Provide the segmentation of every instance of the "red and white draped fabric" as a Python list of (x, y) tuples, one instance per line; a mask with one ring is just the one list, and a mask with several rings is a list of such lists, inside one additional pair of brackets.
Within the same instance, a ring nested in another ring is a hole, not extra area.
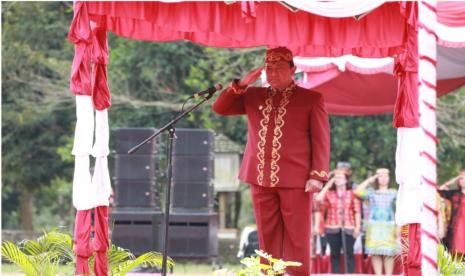
[[(398, 90), (398, 80), (394, 72), (394, 59), (389, 57), (383, 58), (362, 58), (354, 56), (340, 56), (342, 57), (317, 58), (297, 57), (293, 59), (298, 71), (301, 76), (298, 80), (299, 85), (316, 91), (324, 95), (326, 108), (330, 114), (341, 115), (369, 115), (386, 113), (394, 111)], [(437, 93), (439, 97), (451, 92), (465, 85), (465, 48), (449, 48), (438, 45), (437, 82)]]
[[(108, 275), (108, 262), (106, 254), (109, 246), (108, 235), (108, 213), (109, 199), (111, 192), (111, 186), (107, 160), (109, 152), (109, 126), (107, 109), (110, 105), (110, 95), (107, 84), (106, 67), (108, 63), (108, 53), (106, 31), (103, 22), (90, 21), (87, 10), (87, 6), (80, 2), (76, 2), (74, 6), (74, 18), (67, 38), (75, 44), (75, 55), (72, 67), (70, 80), (70, 88), (75, 95), (77, 123), (76, 123), (74, 144), (72, 153), (75, 157), (75, 168), (73, 180), (73, 204), (77, 211), (75, 222), (75, 235), (74, 239), (76, 258), (76, 274), (89, 274), (88, 260), (94, 251), (96, 252), (94, 271), (95, 275)], [(91, 242), (91, 215), (94, 211), (94, 238)], [(90, 166), (91, 156), (95, 158), (95, 163), (92, 174)]]
[[(75, 3), (75, 16), (69, 32), (69, 39), (76, 44), (75, 49), (76, 53), (71, 72), (71, 89), (76, 96), (76, 106), (77, 124), (76, 124), (74, 145), (72, 153), (75, 157), (75, 169), (73, 189), (73, 203), (77, 210), (84, 210), (103, 205), (107, 206), (111, 189), (107, 163), (107, 157), (109, 153), (109, 130), (107, 109), (110, 105), (110, 97), (107, 84), (106, 67), (108, 60), (108, 53), (106, 37), (106, 30), (98, 26), (95, 22), (83, 20), (88, 17), (86, 10), (86, 6), (81, 3)], [(90, 174), (90, 155), (96, 158), (93, 175)]]
[[(418, 33), (418, 46), (417, 71), (412, 68), (410, 76), (405, 67), (407, 58), (399, 62), (399, 66), (403, 66), (400, 75), (401, 81), (408, 82), (412, 89), (403, 92), (411, 101), (402, 103), (409, 105), (411, 111), (415, 113), (409, 117), (417, 121), (398, 121), (398, 141), (396, 155), (396, 179), (399, 184), (396, 219), (397, 223), (403, 226), (403, 232), (408, 232), (402, 237), (408, 239), (407, 244), (409, 248), (407, 253), (414, 252), (421, 246), (421, 254), (405, 256), (404, 267), (405, 275), (437, 275), (437, 247), (438, 243), (437, 228), (436, 191), (437, 185), (436, 181), (437, 177), (436, 170), (437, 161), (436, 156), (436, 146), (438, 142), (436, 135), (436, 70), (437, 59), (436, 44), (437, 37), (435, 32), (436, 22), (436, 1), (423, 1), (418, 3), (418, 19), (417, 23), (413, 12), (411, 28), (415, 28)], [(421, 236), (417, 235), (419, 224), (421, 228)], [(420, 273), (420, 256), (421, 258), (421, 274)], [(413, 236), (410, 232), (416, 232)]]

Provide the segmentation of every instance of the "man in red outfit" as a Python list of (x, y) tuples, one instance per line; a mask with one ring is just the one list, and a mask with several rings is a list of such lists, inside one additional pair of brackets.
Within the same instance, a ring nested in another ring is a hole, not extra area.
[[(213, 105), (213, 110), (220, 115), (248, 115), (248, 133), (246, 146), (239, 176), (242, 181), (250, 184), (253, 204), (258, 231), (260, 248), (274, 257), (290, 261), (302, 262), (302, 267), (288, 268), (287, 273), (291, 275), (310, 275), (311, 204), (312, 192), (319, 191), (328, 177), (330, 144), (328, 116), (324, 106), (323, 97), (318, 93), (300, 87), (295, 84), (293, 78), (296, 69), (294, 65), (292, 52), (283, 47), (266, 50), (265, 65), (250, 72), (239, 80), (234, 80), (228, 88), (224, 90)], [(265, 69), (269, 87), (248, 87), (260, 77), (261, 69)]]

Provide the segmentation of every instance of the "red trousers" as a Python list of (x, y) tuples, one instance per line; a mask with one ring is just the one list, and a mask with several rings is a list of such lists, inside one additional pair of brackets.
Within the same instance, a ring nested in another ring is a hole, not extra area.
[[(88, 262), (94, 251), (95, 251), (94, 274), (97, 276), (108, 276), (108, 263), (107, 254), (109, 246), (108, 223), (108, 206), (99, 206), (95, 208), (87, 210), (78, 210), (76, 214), (75, 221), (74, 241), (75, 245), (74, 249), (76, 256), (76, 275), (84, 274), (86, 275), (90, 275)], [(92, 211), (94, 211), (94, 233), (93, 244), (91, 241), (92, 218), (91, 220)]]
[(401, 231), (401, 236), (402, 260), (404, 276), (422, 276), (421, 269), (421, 225), (417, 223), (402, 226)]
[(250, 185), (259, 241), (260, 249), (270, 254), (275, 258), (282, 259), (286, 261), (296, 261), (303, 264), (299, 267), (291, 267), (286, 270), (286, 273), (293, 276), (306, 276), (310, 275), (310, 248), (311, 226), (311, 209), (312, 193), (304, 193), (304, 189), (278, 188), (268, 188), (256, 185)]

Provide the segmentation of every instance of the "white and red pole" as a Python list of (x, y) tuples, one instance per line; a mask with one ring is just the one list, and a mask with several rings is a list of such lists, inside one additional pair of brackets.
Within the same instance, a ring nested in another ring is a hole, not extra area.
[(436, 122), (436, 103), (437, 95), (436, 91), (437, 37), (435, 31), (435, 27), (437, 19), (436, 10), (436, 1), (429, 0), (425, 1), (421, 1), (418, 6), (418, 51), (419, 55), (418, 68), (419, 117), (421, 132), (420, 155), (420, 168), (422, 196), (423, 200), (421, 222), (421, 246), (422, 258), (421, 267), (422, 275), (438, 275), (437, 250), (439, 241), (438, 236), (438, 211), (436, 207), (437, 193), (437, 148), (438, 140), (436, 136), (437, 127)]

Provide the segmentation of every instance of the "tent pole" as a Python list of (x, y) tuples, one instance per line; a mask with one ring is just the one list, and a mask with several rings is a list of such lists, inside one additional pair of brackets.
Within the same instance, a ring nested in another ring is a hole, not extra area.
[(436, 123), (436, 101), (437, 97), (436, 86), (437, 40), (435, 29), (437, 19), (436, 10), (436, 0), (419, 1), (418, 9), (418, 90), (421, 137), (420, 153), (421, 159), (420, 165), (422, 194), (423, 198), (421, 224), (421, 244), (422, 260), (421, 265), (422, 275), (438, 275), (437, 252), (438, 243), (437, 222), (438, 214), (436, 206), (437, 194), (437, 145), (438, 141), (436, 137), (437, 128)]

